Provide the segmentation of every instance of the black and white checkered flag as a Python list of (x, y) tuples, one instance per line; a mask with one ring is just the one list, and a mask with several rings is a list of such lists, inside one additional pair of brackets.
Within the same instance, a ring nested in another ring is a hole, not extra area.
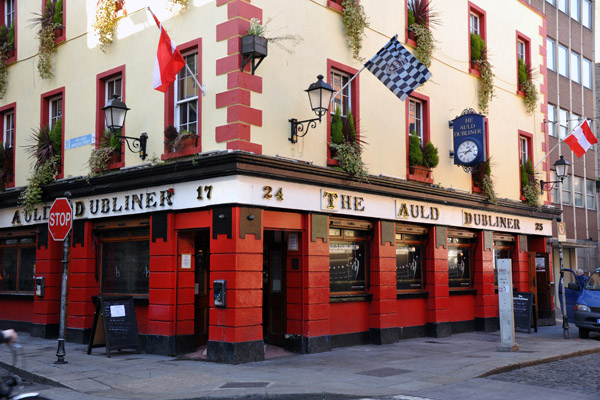
[(385, 46), (376, 53), (364, 66), (369, 70), (393, 92), (398, 97), (403, 101), (418, 87), (429, 79), (432, 75), (430, 71), (407, 50), (402, 46), (394, 35)]

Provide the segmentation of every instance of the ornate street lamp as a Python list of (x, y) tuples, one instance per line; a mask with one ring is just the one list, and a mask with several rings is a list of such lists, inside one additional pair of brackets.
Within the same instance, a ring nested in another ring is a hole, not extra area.
[(113, 136), (125, 141), (130, 151), (134, 153), (139, 153), (142, 160), (145, 160), (147, 156), (146, 148), (148, 136), (145, 132), (138, 138), (124, 136), (117, 134), (123, 127), (127, 113), (130, 109), (119, 98), (115, 93), (113, 96), (102, 109), (104, 111), (106, 124), (108, 128)]
[[(299, 121), (295, 118), (289, 119), (291, 126), (291, 134), (289, 140), (293, 143), (297, 143), (299, 137), (304, 137), (308, 132), (310, 128), (316, 128), (316, 121), (322, 122), (321, 121), (322, 116), (326, 114), (329, 108), (329, 104), (334, 91), (330, 85), (323, 81), (323, 75), (317, 75), (318, 80), (310, 85), (306, 91), (308, 94), (312, 110), (318, 117), (318, 118)], [(298, 132), (305, 132), (299, 136)]]

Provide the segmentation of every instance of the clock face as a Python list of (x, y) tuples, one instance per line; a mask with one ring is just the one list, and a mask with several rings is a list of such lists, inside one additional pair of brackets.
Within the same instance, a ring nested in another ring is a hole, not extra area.
[(456, 157), (457, 155), (459, 161), (464, 164), (469, 164), (473, 162), (477, 158), (479, 150), (478, 146), (474, 141), (470, 140), (464, 140), (458, 147), (456, 153)]

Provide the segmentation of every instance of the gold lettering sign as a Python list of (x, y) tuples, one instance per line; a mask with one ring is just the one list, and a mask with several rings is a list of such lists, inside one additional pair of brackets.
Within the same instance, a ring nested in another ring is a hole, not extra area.
[(518, 218), (514, 218), (498, 216), (488, 215), (490, 214), (477, 213), (463, 212), (463, 226), (482, 227), (487, 227), (503, 229), (520, 230), (521, 226), (520, 220)]
[(365, 211), (364, 198), (362, 197), (343, 194), (331, 191), (322, 190), (322, 198), (326, 200), (326, 204), (325, 208), (329, 210), (336, 210), (340, 209), (342, 210), (361, 211)]

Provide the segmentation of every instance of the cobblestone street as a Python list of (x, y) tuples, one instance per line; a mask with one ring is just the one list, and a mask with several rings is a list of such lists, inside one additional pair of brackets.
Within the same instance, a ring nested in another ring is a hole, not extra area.
[(519, 369), (513, 371), (490, 376), (487, 378), (508, 382), (538, 386), (553, 389), (557, 389), (587, 394), (595, 394), (600, 393), (600, 383), (597, 378), (600, 374), (600, 354), (592, 354), (587, 356), (575, 357), (530, 367)]

